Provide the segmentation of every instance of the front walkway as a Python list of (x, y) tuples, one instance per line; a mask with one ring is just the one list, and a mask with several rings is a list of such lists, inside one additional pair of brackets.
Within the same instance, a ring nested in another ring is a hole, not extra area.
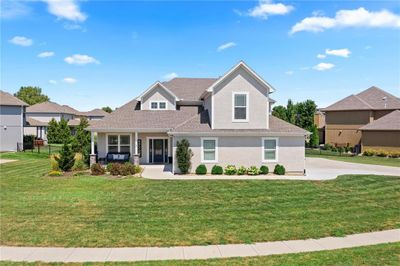
[(400, 242), (400, 229), (390, 230), (375, 232), (350, 235), (345, 237), (329, 237), (318, 239), (296, 240), (269, 242), (250, 244), (237, 244), (181, 247), (167, 247), (163, 248), (157, 247), (117, 248), (51, 248), (29, 247), (0, 247), (0, 260), (7, 261), (27, 261), (32, 262), (36, 261), (53, 262), (98, 262), (121, 261), (143, 261), (166, 260), (179, 260), (202, 259), (257, 256), (306, 252), (338, 249), (394, 242)]
[[(271, 179), (273, 180), (277, 179), (292, 180), (326, 180), (335, 179), (338, 175), (359, 174), (384, 175), (389, 175), (400, 176), (400, 167), (395, 167), (374, 165), (351, 163), (320, 158), (306, 157), (306, 175), (286, 175), (282, 176), (272, 175), (266, 175), (250, 176), (244, 175), (238, 176), (216, 175), (173, 175), (171, 172), (171, 165), (164, 166), (162, 165), (144, 165), (144, 170), (142, 174), (143, 177), (149, 179), (165, 179), (188, 180), (207, 180), (212, 179), (235, 180), (267, 180)], [(270, 169), (271, 172), (274, 169)]]

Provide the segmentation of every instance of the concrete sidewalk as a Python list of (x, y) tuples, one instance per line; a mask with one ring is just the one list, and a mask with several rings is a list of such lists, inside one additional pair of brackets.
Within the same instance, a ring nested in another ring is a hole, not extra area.
[[(284, 175), (280, 176), (271, 174), (267, 175), (250, 176), (246, 175), (234, 175), (230, 176), (226, 175), (176, 175), (172, 174), (170, 165), (144, 165), (144, 170), (142, 174), (143, 177), (148, 179), (167, 180), (316, 180), (330, 180), (335, 178), (340, 175), (360, 174), (377, 175), (383, 175), (400, 176), (400, 167), (396, 167), (375, 165), (352, 163), (326, 159), (322, 158), (306, 157), (306, 165), (307, 175)], [(271, 172), (274, 169), (270, 169)]]
[(0, 247), (0, 260), (5, 261), (24, 261), (33, 262), (37, 261), (50, 262), (95, 262), (124, 261), (143, 261), (166, 260), (180, 260), (203, 259), (272, 255), (275, 254), (284, 254), (337, 249), (387, 243), (400, 241), (400, 229), (390, 230), (375, 232), (350, 235), (345, 237), (329, 237), (318, 239), (297, 240), (283, 241), (267, 242), (251, 244), (237, 244), (181, 247), (156, 247), (116, 248), (56, 248), (26, 247)]

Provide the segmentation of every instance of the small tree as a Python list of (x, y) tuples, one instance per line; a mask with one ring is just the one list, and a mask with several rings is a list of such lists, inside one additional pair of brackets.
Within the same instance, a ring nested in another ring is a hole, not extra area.
[(53, 117), (48, 124), (48, 128), (47, 135), (48, 143), (60, 143), (60, 129), (59, 124)]
[(80, 119), (80, 122), (76, 129), (76, 133), (74, 139), (73, 137), (72, 145), (72, 149), (76, 152), (78, 152), (82, 154), (84, 158), (84, 161), (87, 162), (89, 161), (90, 147), (90, 132), (86, 130), (85, 130), (89, 125), (87, 118), (84, 117)]
[(178, 167), (180, 169), (181, 173), (186, 174), (189, 170), (191, 166), (191, 158), (193, 155), (192, 151), (191, 151), (189, 142), (185, 139), (181, 139), (183, 140), (177, 142), (177, 146), (176, 155)]
[(59, 165), (59, 168), (64, 171), (70, 171), (73, 166), (75, 162), (75, 158), (74, 160), (75, 155), (70, 146), (67, 142), (64, 142), (62, 149), (61, 149), (59, 158), (56, 158), (57, 161)]
[(70, 143), (71, 141), (71, 132), (69, 127), (68, 124), (67, 120), (66, 120), (62, 118), (60, 122), (59, 123), (59, 143)]
[(314, 148), (318, 147), (319, 143), (319, 140), (318, 129), (316, 125), (313, 125), (312, 129), (312, 133), (310, 137), (310, 145), (313, 149)]

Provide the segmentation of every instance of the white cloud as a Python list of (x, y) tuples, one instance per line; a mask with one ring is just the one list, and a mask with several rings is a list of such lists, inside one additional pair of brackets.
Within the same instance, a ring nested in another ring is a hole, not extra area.
[(47, 82), (53, 85), (57, 84), (57, 81), (55, 80), (50, 80)]
[(64, 82), (69, 84), (73, 84), (77, 82), (78, 81), (74, 78), (70, 77), (67, 77), (63, 79)]
[(80, 11), (80, 7), (79, 6), (75, 0), (43, 0), (48, 3), (48, 11), (52, 14), (56, 16), (60, 19), (64, 19), (76, 22), (82, 22), (86, 20), (88, 16), (84, 13)]
[(321, 59), (326, 58), (326, 55), (324, 54), (319, 54), (318, 53), (317, 58)]
[(217, 50), (219, 52), (226, 49), (236, 46), (237, 44), (233, 42), (229, 42), (224, 44), (223, 44), (218, 47)]
[(178, 77), (178, 74), (174, 72), (173, 72), (166, 74), (162, 77), (164, 81), (165, 80), (170, 80), (174, 78)]
[(248, 15), (252, 17), (255, 17), (265, 19), (272, 15), (284, 15), (289, 13), (294, 9), (293, 6), (287, 5), (285, 5), (281, 3), (275, 3), (274, 4), (272, 0), (260, 0), (258, 5), (252, 9), (248, 10)]
[(291, 71), (286, 71), (285, 74), (288, 75), (293, 75), (294, 73), (294, 71), (290, 70)]
[(320, 63), (316, 65), (312, 68), (319, 71), (323, 71), (331, 69), (336, 65), (329, 63)]
[(381, 27), (400, 28), (400, 15), (398, 15), (386, 10), (376, 11), (378, 12), (369, 11), (362, 7), (351, 10), (340, 10), (336, 13), (335, 17), (317, 16), (309, 17), (304, 18), (301, 22), (296, 23), (292, 28), (290, 32), (291, 34), (302, 31), (321, 32), (327, 29), (333, 28), (356, 27), (365, 27), (376, 28)]
[(327, 55), (331, 55), (343, 57), (348, 58), (351, 53), (349, 49), (345, 48), (343, 49), (335, 49), (337, 50), (326, 49), (325, 52)]
[(76, 54), (65, 58), (64, 57), (64, 61), (69, 64), (82, 65), (93, 63), (95, 64), (99, 64), (100, 62), (96, 59), (92, 57), (87, 55)]
[(33, 44), (33, 40), (23, 36), (16, 36), (9, 40), (10, 43), (21, 46), (27, 47), (32, 45)]
[(0, 13), (0, 17), (3, 19), (12, 19), (25, 16), (29, 14), (31, 10), (24, 2), (15, 0), (3, 0), (1, 1), (0, 2), (0, 8), (1, 12)]
[(37, 56), (41, 58), (51, 57), (55, 55), (55, 53), (50, 51), (46, 51), (46, 52), (39, 53)]

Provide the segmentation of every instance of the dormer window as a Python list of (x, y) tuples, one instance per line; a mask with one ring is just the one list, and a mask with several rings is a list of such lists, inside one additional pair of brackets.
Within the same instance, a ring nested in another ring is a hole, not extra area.
[(233, 95), (233, 105), (232, 118), (233, 122), (248, 122), (248, 107), (249, 97), (248, 92), (234, 92)]
[(168, 108), (166, 108), (167, 106), (167, 102), (165, 101), (151, 101), (150, 104), (150, 109), (153, 110), (164, 110)]

